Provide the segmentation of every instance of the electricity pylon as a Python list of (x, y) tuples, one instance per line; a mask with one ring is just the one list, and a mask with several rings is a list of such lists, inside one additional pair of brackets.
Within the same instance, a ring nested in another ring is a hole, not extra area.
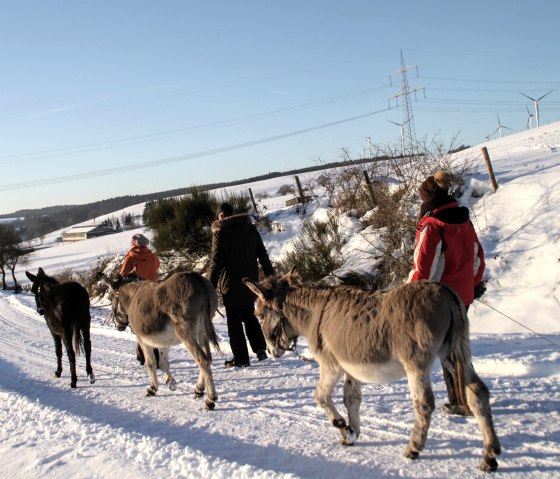
[(390, 83), (392, 86), (392, 77), (398, 75), (401, 77), (401, 91), (388, 99), (390, 109), (391, 107), (391, 98), (394, 98), (397, 106), (399, 97), (402, 97), (402, 105), (403, 117), (402, 126), (406, 125), (403, 131), (404, 132), (402, 144), (403, 144), (403, 156), (409, 155), (413, 157), (416, 143), (416, 134), (415, 130), (414, 117), (411, 104), (411, 96), (413, 93), (416, 101), (416, 92), (425, 89), (421, 87), (410, 88), (408, 81), (407, 72), (415, 68), (418, 77), (418, 67), (406, 67), (402, 50), (400, 51), (401, 62), (400, 69), (393, 73), (390, 77)]

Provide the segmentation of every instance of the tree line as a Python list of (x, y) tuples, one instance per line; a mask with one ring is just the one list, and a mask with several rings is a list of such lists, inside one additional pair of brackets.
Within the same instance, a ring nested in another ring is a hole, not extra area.
[(15, 218), (14, 225), (21, 235), (23, 240), (28, 240), (41, 237), (47, 234), (60, 229), (126, 208), (139, 203), (156, 201), (160, 199), (189, 194), (198, 189), (211, 190), (250, 183), (283, 176), (310, 172), (339, 167), (343, 164), (359, 164), (387, 159), (383, 156), (372, 158), (364, 158), (352, 160), (345, 159), (341, 161), (316, 165), (309, 167), (281, 172), (273, 172), (248, 178), (226, 182), (214, 183), (187, 187), (146, 194), (120, 196), (82, 205), (66, 205), (50, 206), (38, 209), (21, 209), (9, 214), (0, 215), (0, 219)]

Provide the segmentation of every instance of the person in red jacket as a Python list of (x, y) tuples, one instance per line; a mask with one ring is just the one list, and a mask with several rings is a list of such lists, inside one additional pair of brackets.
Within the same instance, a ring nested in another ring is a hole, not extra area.
[(133, 236), (131, 240), (132, 247), (127, 253), (121, 266), (120, 275), (122, 277), (126, 276), (134, 270), (136, 275), (140, 278), (152, 281), (157, 281), (157, 274), (160, 263), (158, 256), (148, 248), (149, 242), (148, 238), (139, 233)]
[[(119, 275), (122, 278), (134, 272), (138, 278), (151, 281), (157, 281), (160, 261), (157, 255), (148, 248), (149, 243), (149, 239), (138, 232), (132, 237), (131, 242), (132, 247), (127, 253), (122, 263)], [(145, 357), (142, 349), (138, 343), (136, 357), (142, 366), (145, 362)], [(156, 364), (159, 368), (159, 349), (154, 349), (156, 360)]]
[[(425, 179), (419, 189), (419, 194), (422, 200), (420, 211), (420, 218), (417, 224), (413, 264), (413, 268), (410, 272), (407, 281), (432, 280), (441, 282), (455, 290), (467, 308), (483, 292), (484, 284), (482, 280), (485, 266), (484, 252), (470, 219), (468, 208), (459, 206), (456, 200), (448, 194), (451, 177), (447, 172), (440, 171)], [(449, 402), (444, 405), (444, 412), (463, 415), (467, 412), (458, 403), (452, 375), (444, 366), (443, 374), (448, 394)]]

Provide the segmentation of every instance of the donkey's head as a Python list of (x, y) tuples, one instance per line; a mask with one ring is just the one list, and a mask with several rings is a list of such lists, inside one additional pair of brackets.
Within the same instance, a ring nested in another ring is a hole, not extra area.
[(247, 278), (242, 279), (244, 283), (257, 297), (255, 304), (255, 314), (261, 319), (263, 332), (267, 343), (267, 348), (270, 354), (274, 357), (280, 357), (287, 351), (294, 349), (297, 339), (297, 335), (289, 334), (291, 329), (289, 321), (284, 312), (283, 306), (287, 293), (302, 286), (301, 276), (292, 267), (291, 271), (278, 280), (272, 277), (265, 278), (262, 282), (256, 282)]
[(120, 331), (124, 331), (129, 323), (127, 313), (119, 299), (119, 289), (125, 282), (121, 279), (114, 281), (101, 272), (97, 272), (97, 276), (108, 288), (108, 296), (111, 303), (111, 315), (114, 320), (116, 328)]
[(40, 315), (44, 315), (45, 311), (45, 304), (47, 303), (48, 285), (58, 283), (55, 279), (48, 276), (46, 274), (42, 268), (39, 268), (37, 275), (34, 275), (28, 271), (26, 271), (26, 275), (32, 284), (31, 292), (35, 295), (36, 310)]

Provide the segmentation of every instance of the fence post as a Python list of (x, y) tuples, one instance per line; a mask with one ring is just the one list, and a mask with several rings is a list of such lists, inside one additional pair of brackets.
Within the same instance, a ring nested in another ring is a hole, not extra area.
[(259, 214), (255, 200), (253, 195), (252, 190), (251, 188), (248, 188), (249, 193), (253, 207), (255, 213)]
[(301, 183), (298, 176), (294, 176), (296, 183), (298, 191), (300, 201), (304, 206), (305, 202), (305, 198), (303, 189), (301, 185)]
[(486, 147), (482, 147), (482, 152), (490, 178), (490, 181), (494, 192), (496, 192), (498, 188), (498, 187), (491, 163), (487, 148)]
[(372, 208), (376, 206), (376, 202), (372, 184), (367, 171), (363, 169), (363, 172), (365, 180), (371, 199), (371, 206)]

